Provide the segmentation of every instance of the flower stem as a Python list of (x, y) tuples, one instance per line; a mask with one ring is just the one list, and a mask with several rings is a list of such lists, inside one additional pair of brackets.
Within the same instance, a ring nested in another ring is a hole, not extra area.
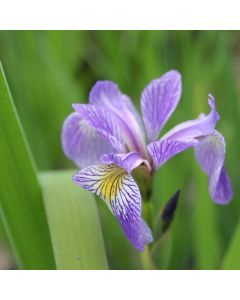
[(155, 270), (156, 268), (155, 264), (152, 257), (150, 247), (149, 245), (145, 245), (145, 249), (143, 253), (139, 254), (141, 255), (142, 268), (145, 270)]
[[(142, 268), (146, 270), (152, 270), (156, 269), (156, 268), (151, 252), (151, 245), (147, 244), (145, 245), (145, 249), (143, 253), (141, 253)], [(143, 217), (146, 222), (147, 222), (151, 229), (152, 229), (153, 222), (152, 224), (153, 213), (152, 202), (150, 201), (144, 201), (143, 204)]]

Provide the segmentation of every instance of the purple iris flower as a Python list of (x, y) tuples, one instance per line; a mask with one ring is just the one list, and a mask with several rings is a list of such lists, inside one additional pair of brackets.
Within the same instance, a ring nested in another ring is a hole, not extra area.
[(141, 107), (143, 119), (147, 135), (147, 140), (142, 121), (130, 98), (121, 92), (115, 83), (108, 81), (98, 81), (91, 90), (89, 97), (89, 104), (73, 104), (74, 111), (64, 122), (62, 133), (62, 145), (66, 156), (75, 162), (81, 170), (73, 176), (73, 181), (85, 189), (100, 196), (117, 219), (126, 235), (138, 251), (144, 251), (144, 245), (153, 241), (151, 230), (141, 216), (141, 208), (142, 204), (140, 190), (131, 173), (133, 169), (144, 166), (151, 176), (162, 165), (177, 154), (191, 147), (195, 150), (197, 160), (209, 179), (209, 192), (213, 200), (219, 204), (226, 204), (231, 200), (232, 194), (231, 183), (224, 166), (225, 154), (225, 142), (223, 136), (215, 129), (219, 116), (216, 110), (214, 97), (210, 95), (208, 101), (210, 111), (209, 115), (201, 114), (197, 119), (188, 121), (177, 125), (162, 137), (158, 139), (161, 130), (174, 111), (180, 99), (182, 89), (181, 76), (178, 71), (173, 70), (168, 72), (161, 77), (150, 82), (143, 91), (141, 97)]

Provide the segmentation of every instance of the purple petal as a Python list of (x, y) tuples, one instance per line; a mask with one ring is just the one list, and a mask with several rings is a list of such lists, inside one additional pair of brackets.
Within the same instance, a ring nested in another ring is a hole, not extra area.
[(197, 159), (200, 165), (204, 171), (209, 177), (209, 191), (212, 198), (216, 203), (221, 204), (227, 204), (231, 199), (233, 195), (232, 190), (231, 183), (224, 166), (225, 154), (225, 143), (224, 138), (219, 132), (215, 130), (213, 134), (206, 137), (201, 138), (199, 143), (195, 149)]
[(216, 124), (220, 118), (216, 110), (215, 105), (215, 101), (213, 97), (214, 96), (209, 95), (208, 103), (211, 109), (211, 112), (207, 116), (203, 114), (197, 119), (195, 120), (191, 120), (180, 124), (175, 127), (162, 137), (161, 140), (165, 139), (165, 138), (184, 141), (186, 139), (195, 139), (199, 137), (208, 135), (212, 133), (215, 128)]
[(142, 113), (146, 129), (149, 137), (149, 141), (153, 141), (157, 139), (160, 132), (163, 127), (174, 111), (180, 99), (182, 90), (181, 76), (178, 71), (173, 70), (166, 73), (161, 77), (152, 81), (148, 85), (144, 90), (141, 97), (141, 105)]
[(62, 132), (62, 144), (63, 150), (66, 156), (73, 161), (78, 167), (82, 168), (90, 165), (100, 163), (100, 154), (104, 153), (109, 153), (113, 151), (111, 146), (98, 134), (94, 128), (93, 128), (84, 120), (81, 117), (78, 113), (74, 112), (68, 116), (63, 125)]
[(141, 230), (144, 242), (144, 244), (152, 243), (153, 242), (153, 238), (151, 230), (147, 224), (144, 220), (145, 219), (141, 219)]
[(209, 135), (213, 132), (217, 122), (219, 120), (219, 116), (215, 108), (215, 103), (214, 99), (211, 95), (209, 98), (209, 104), (211, 108), (211, 112), (208, 116), (203, 115), (199, 118), (195, 120), (188, 121), (178, 125), (171, 130), (163, 137), (159, 141), (149, 144), (147, 148), (153, 160), (154, 168), (157, 168), (163, 164), (168, 160), (177, 154), (189, 148), (197, 145), (199, 138)]
[(145, 141), (144, 130), (141, 119), (136, 109), (132, 103), (129, 97), (124, 94), (122, 94), (117, 85), (110, 81), (98, 81), (94, 86), (91, 91), (89, 97), (90, 103), (101, 107), (108, 110), (120, 120), (123, 126), (123, 131), (124, 129), (129, 137), (131, 150), (134, 150), (144, 154), (145, 148)]
[(81, 117), (91, 125), (117, 152), (124, 152), (125, 150), (124, 142), (124, 138), (121, 133), (121, 128), (118, 123), (116, 119), (110, 113), (99, 107), (93, 105), (87, 104), (73, 104), (73, 108), (79, 113)]
[(82, 170), (73, 176), (73, 181), (85, 189), (100, 196), (108, 206), (111, 211), (118, 220), (125, 234), (137, 250), (142, 251), (144, 250), (144, 244), (152, 241), (151, 231), (141, 217), (141, 197), (139, 189), (132, 176), (128, 174), (125, 170), (113, 164), (111, 165), (98, 165), (82, 169)]
[(132, 170), (134, 169), (143, 163), (145, 163), (150, 169), (150, 166), (147, 160), (144, 160), (140, 154), (136, 152), (129, 152), (131, 153), (123, 154), (105, 154), (101, 156), (101, 160), (103, 163), (110, 164), (114, 163), (115, 164), (123, 168), (127, 171), (128, 174), (131, 174)]
[(184, 151), (190, 147), (195, 146), (198, 142), (199, 141), (193, 139), (182, 141), (166, 139), (163, 140), (150, 143), (147, 147), (148, 151), (151, 156), (153, 161), (153, 165), (154, 169), (157, 169), (167, 161), (179, 153), (183, 151)]

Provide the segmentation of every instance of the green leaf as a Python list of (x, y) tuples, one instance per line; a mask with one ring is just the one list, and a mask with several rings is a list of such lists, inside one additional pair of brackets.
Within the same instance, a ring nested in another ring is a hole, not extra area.
[(89, 84), (89, 79), (80, 82), (77, 76), (78, 70), (82, 70), (82, 62), (79, 56), (82, 51), (82, 47), (79, 47), (79, 40), (86, 34), (81, 31), (63, 32), (65, 31), (29, 31), (16, 32), (12, 31), (0, 31), (0, 54), (9, 82), (11, 82), (11, 90), (26, 136), (31, 147), (34, 159), (38, 169), (45, 170), (63, 167), (64, 166), (73, 166), (62, 153), (60, 139), (61, 129), (63, 121), (72, 110), (71, 104), (73, 99), (80, 101), (86, 99), (88, 90), (84, 88), (85, 82)]
[(221, 250), (219, 238), (219, 234), (217, 229), (216, 214), (216, 210), (217, 206), (210, 198), (208, 191), (208, 180), (207, 176), (203, 173), (199, 166), (195, 166), (196, 172), (195, 173), (198, 191), (196, 194), (194, 201), (195, 201), (195, 209), (193, 221), (194, 234), (195, 252), (196, 255), (195, 258), (196, 269), (214, 269), (218, 268), (221, 254)]
[(51, 269), (55, 267), (50, 237), (39, 184), (37, 178), (33, 162), (14, 106), (7, 84), (1, 63), (0, 65), (0, 167), (1, 171), (0, 176), (0, 215), (2, 219), (12, 248), (19, 267), (25, 269)]
[(169, 265), (172, 253), (172, 237), (171, 232), (166, 232), (159, 240), (154, 243), (152, 250), (152, 254), (154, 258), (155, 263), (157, 267), (157, 269), (164, 270), (169, 268)]
[(239, 270), (240, 268), (240, 257), (239, 253), (240, 249), (240, 222), (238, 226), (236, 229), (232, 239), (229, 247), (225, 255), (222, 266), (222, 269), (229, 270), (229, 269), (234, 270)]
[(57, 269), (107, 269), (107, 265), (101, 227), (97, 210), (95, 200), (92, 194), (82, 189), (71, 181), (73, 171), (55, 171), (49, 172), (41, 173), (40, 178), (41, 179), (44, 198), (53, 246)]

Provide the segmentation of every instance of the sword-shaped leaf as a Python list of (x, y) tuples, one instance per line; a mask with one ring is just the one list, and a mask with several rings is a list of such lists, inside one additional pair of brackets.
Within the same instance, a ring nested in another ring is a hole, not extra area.
[(0, 171), (0, 216), (3, 222), (13, 251), (19, 268), (28, 269), (53, 269), (55, 266), (49, 232), (41, 192), (33, 162), (27, 143), (10, 94), (1, 64), (0, 65)]
[(72, 182), (73, 171), (54, 171), (43, 173), (40, 175), (49, 225), (50, 229), (50, 234), (52, 239), (54, 254), (56, 261), (57, 269), (107, 269), (107, 265), (103, 240), (100, 222), (94, 196), (90, 193), (82, 189)]

